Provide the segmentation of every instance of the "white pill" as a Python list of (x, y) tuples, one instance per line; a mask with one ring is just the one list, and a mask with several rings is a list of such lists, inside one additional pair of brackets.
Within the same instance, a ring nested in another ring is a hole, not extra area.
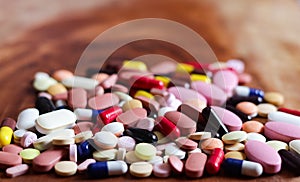
[(293, 140), (289, 142), (289, 146), (290, 150), (300, 155), (300, 140)]
[(122, 123), (118, 122), (113, 122), (111, 123), (110, 123), (104, 126), (101, 130), (102, 131), (107, 131), (112, 133), (117, 136), (120, 136), (124, 131), (124, 125)]
[(287, 123), (292, 124), (298, 126), (300, 126), (300, 117), (298, 116), (297, 116), (290, 114), (278, 111), (274, 112), (272, 112), (268, 114), (268, 121), (284, 122)]
[(160, 156), (154, 156), (152, 159), (147, 161), (148, 162), (153, 165), (158, 164), (162, 164), (163, 162), (163, 158)]
[(62, 81), (62, 85), (63, 83), (66, 87), (77, 88), (82, 88), (88, 90), (95, 89), (95, 87), (100, 83), (97, 80), (89, 78), (77, 76), (73, 76), (75, 77), (69, 77), (63, 80)]
[(118, 150), (116, 149), (110, 149), (106, 150), (102, 150), (93, 152), (93, 158), (98, 161), (106, 161), (115, 160), (117, 155)]
[(249, 87), (243, 86), (237, 86), (235, 89), (235, 94), (239, 96), (245, 96), (245, 97), (249, 96), (250, 92), (250, 91)]
[(50, 77), (48, 78), (42, 78), (34, 80), (33, 85), (34, 88), (39, 91), (45, 91), (52, 85), (56, 84), (57, 82), (56, 80)]
[(163, 107), (159, 109), (158, 114), (158, 118), (160, 116), (164, 116), (165, 114), (166, 113), (170, 111), (174, 111), (177, 110), (171, 107)]
[(132, 100), (133, 98), (129, 95), (125, 93), (117, 91), (116, 92), (112, 92), (117, 95), (121, 101), (126, 101), (124, 102)]
[(50, 77), (48, 73), (44, 72), (37, 72), (36, 74), (35, 72), (34, 79), (36, 80), (41, 79), (45, 79), (46, 77), (46, 79)]
[(77, 118), (76, 119), (76, 115), (71, 111), (66, 109), (62, 109), (58, 110), (43, 114), (38, 117), (36, 121), (36, 126), (35, 126), (38, 131), (43, 134), (46, 134), (59, 130), (72, 127), (75, 123)]
[(39, 116), (39, 110), (35, 108), (28, 108), (19, 113), (17, 121), (16, 126), (18, 129), (22, 129), (27, 130), (33, 128), (35, 126), (35, 122), (36, 120)]
[(83, 120), (90, 121), (92, 118), (93, 114), (93, 110), (92, 109), (88, 109), (78, 108), (74, 110), (74, 114), (76, 115), (77, 120)]
[(113, 133), (106, 131), (99, 131), (101, 132), (97, 132), (94, 137), (94, 141), (97, 146), (103, 149), (111, 149), (115, 147), (117, 145), (118, 139)]
[(266, 138), (261, 134), (253, 132), (249, 132), (251, 133), (247, 133), (247, 140), (246, 138), (247, 141), (254, 140), (264, 142), (266, 142)]
[(169, 155), (167, 156), (174, 155), (176, 156), (180, 159), (184, 159), (186, 154), (186, 152), (182, 150), (176, 145), (167, 145), (165, 149), (165, 155)]

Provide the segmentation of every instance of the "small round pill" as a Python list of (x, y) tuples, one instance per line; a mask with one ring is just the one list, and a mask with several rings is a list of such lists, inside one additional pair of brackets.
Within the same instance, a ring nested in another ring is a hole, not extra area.
[(241, 142), (247, 139), (247, 133), (243, 131), (234, 131), (230, 132), (222, 136), (222, 139), (225, 144), (233, 144)]
[(251, 102), (243, 101), (245, 102), (241, 102), (236, 105), (236, 108), (246, 114), (250, 116), (255, 117), (257, 115), (258, 111), (258, 109), (256, 105)]
[(61, 176), (71, 176), (75, 174), (77, 170), (77, 164), (75, 162), (71, 161), (59, 161), (61, 162), (57, 162), (54, 167), (56, 174), (60, 175)]
[(130, 174), (136, 177), (147, 177), (151, 175), (153, 168), (153, 167), (150, 163), (146, 162), (136, 162), (131, 164), (129, 170), (130, 170)]
[(277, 92), (266, 92), (264, 96), (265, 101), (267, 101), (267, 102), (276, 106), (279, 106), (283, 104), (284, 102), (284, 96), (281, 94)]
[(236, 144), (226, 145), (225, 146), (225, 150), (226, 152), (235, 151), (243, 151), (244, 149), (244, 144), (240, 143), (234, 143)]
[(266, 142), (266, 138), (261, 134), (252, 132), (251, 133), (247, 133), (247, 137), (246, 141), (255, 140), (263, 142)]
[(287, 143), (277, 140), (271, 140), (265, 143), (267, 144), (273, 148), (277, 151), (278, 151), (282, 149), (289, 150), (289, 147)]
[(127, 152), (128, 151), (133, 151), (135, 147), (136, 143), (134, 139), (132, 137), (128, 136), (123, 136), (119, 138), (118, 137), (118, 141), (117, 144), (118, 148), (125, 148)]
[(245, 153), (240, 152), (236, 151), (230, 151), (232, 152), (227, 152), (224, 157), (226, 158), (224, 159), (231, 158), (243, 160), (247, 159), (246, 158), (246, 157)]
[(151, 160), (156, 154), (156, 149), (153, 145), (146, 143), (140, 143), (135, 146), (135, 153), (137, 157), (143, 160)]
[(224, 145), (222, 141), (223, 140), (221, 140), (217, 138), (210, 138), (206, 139), (202, 141), (201, 141), (200, 145), (202, 150), (206, 153), (210, 154), (211, 153), (213, 149), (218, 148), (219, 148), (223, 149)]
[(259, 121), (251, 120), (252, 121), (247, 121), (243, 123), (242, 128), (242, 130), (248, 133), (252, 132), (261, 133), (263, 132), (264, 125), (260, 122)]
[(266, 103), (262, 103), (258, 105), (257, 104), (258, 111), (258, 115), (262, 117), (267, 117), (269, 113), (277, 111), (277, 108), (272, 104)]
[(38, 156), (39, 154), (40, 156), (40, 151), (36, 149), (30, 148), (29, 148), (22, 150), (20, 153), (20, 155), (25, 163), (29, 163), (30, 164), (34, 158)]

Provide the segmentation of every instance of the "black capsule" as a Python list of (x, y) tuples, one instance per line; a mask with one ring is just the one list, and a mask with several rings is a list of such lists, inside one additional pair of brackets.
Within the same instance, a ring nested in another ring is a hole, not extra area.
[[(221, 138), (224, 134), (228, 133), (228, 130), (221, 120), (217, 115), (215, 111), (210, 107), (208, 106), (202, 110), (202, 115), (205, 120), (205, 123), (204, 123), (199, 126), (196, 127), (203, 127), (205, 132), (211, 132), (211, 135), (217, 137), (217, 138)], [(203, 125), (204, 124), (206, 125)]]
[(252, 117), (242, 112), (234, 107), (235, 106), (230, 105), (226, 105), (226, 109), (232, 112), (238, 116), (243, 122), (247, 121), (252, 120)]
[(256, 96), (251, 96), (247, 97), (243, 96), (234, 96), (230, 98), (226, 101), (226, 105), (229, 105), (236, 106), (238, 103), (246, 101), (248, 102), (252, 102), (253, 104), (257, 105), (263, 102), (263, 101), (262, 97)]
[(38, 109), (40, 114), (44, 114), (55, 110), (56, 108), (52, 101), (45, 97), (38, 97), (35, 103), (35, 107)]
[(148, 143), (156, 143), (158, 140), (157, 136), (152, 132), (145, 129), (135, 128), (127, 128), (124, 133), (124, 135), (132, 137), (134, 140), (135, 138), (136, 143), (143, 143), (141, 142)]
[(283, 162), (283, 164), (288, 170), (292, 171), (298, 175), (300, 175), (300, 157), (296, 154), (290, 151), (283, 149), (279, 150), (278, 152)]

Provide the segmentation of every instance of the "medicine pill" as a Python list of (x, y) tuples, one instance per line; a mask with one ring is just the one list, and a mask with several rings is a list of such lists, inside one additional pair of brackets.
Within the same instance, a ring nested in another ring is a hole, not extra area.
[(56, 174), (60, 175), (61, 176), (71, 176), (75, 174), (77, 170), (77, 164), (75, 162), (71, 161), (60, 161), (56, 163), (54, 167)]
[(238, 175), (243, 175), (253, 177), (258, 177), (263, 173), (263, 169), (262, 165), (256, 162), (249, 161), (236, 159), (230, 158), (226, 158), (223, 165), (224, 166), (223, 168), (226, 172), (227, 174)]
[(221, 165), (224, 159), (224, 153), (222, 149), (220, 148), (215, 148), (212, 152), (208, 159), (206, 163), (206, 171), (210, 174), (217, 174), (219, 171), (221, 167)]

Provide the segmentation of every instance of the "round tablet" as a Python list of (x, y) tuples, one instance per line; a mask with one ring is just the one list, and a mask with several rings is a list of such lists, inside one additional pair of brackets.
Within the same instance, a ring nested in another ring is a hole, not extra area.
[(227, 152), (224, 157), (226, 158), (224, 159), (231, 158), (243, 160), (247, 159), (246, 158), (246, 157), (245, 153), (240, 152), (236, 151), (230, 151), (232, 152)]
[(259, 121), (251, 120), (252, 121), (247, 121), (243, 123), (242, 128), (242, 130), (248, 133), (252, 132), (261, 133), (263, 132), (264, 125), (260, 122)]
[(223, 149), (224, 145), (222, 141), (220, 139), (216, 138), (209, 138), (207, 139), (206, 139), (202, 141), (201, 142), (200, 144), (201, 148), (203, 151), (204, 152), (208, 154), (210, 154), (211, 153), (213, 149), (218, 148), (219, 148)]
[(258, 110), (258, 115), (262, 117), (267, 117), (270, 112), (274, 112), (278, 110), (277, 109), (273, 104), (266, 103), (262, 103), (257, 106)]
[(254, 117), (257, 116), (258, 110), (257, 106), (251, 102), (243, 101), (245, 102), (240, 102), (240, 103), (236, 105), (236, 108), (247, 115), (252, 116), (250, 117)]
[(143, 160), (151, 160), (156, 154), (156, 148), (152, 145), (148, 143), (140, 143), (136, 145), (135, 149), (135, 153), (137, 157)]
[(211, 132), (206, 132), (202, 131), (204, 132), (196, 132), (189, 135), (188, 136), (189, 139), (193, 140), (197, 140), (197, 141), (209, 138), (211, 138)]
[(153, 175), (157, 177), (164, 178), (169, 177), (171, 173), (171, 169), (169, 164), (167, 163), (162, 163), (160, 164), (154, 164), (153, 169)]
[(77, 170), (77, 164), (75, 162), (71, 161), (59, 161), (61, 162), (57, 162), (54, 167), (56, 174), (60, 175), (61, 176), (71, 176), (75, 174)]
[(128, 151), (125, 156), (125, 159), (126, 163), (131, 164), (137, 162), (143, 161), (143, 160), (137, 157), (134, 151)]
[(267, 144), (273, 148), (277, 151), (281, 150), (282, 149), (289, 150), (289, 147), (287, 143), (277, 140), (272, 140), (265, 143)]
[(225, 146), (225, 150), (226, 152), (235, 151), (243, 151), (244, 149), (244, 144), (240, 143), (234, 143), (236, 144), (226, 145)]
[(114, 160), (116, 159), (116, 155), (118, 151), (117, 149), (109, 149), (107, 150), (102, 150), (93, 152), (93, 158), (98, 161), (105, 161)]
[(28, 163), (30, 164), (34, 158), (38, 156), (39, 154), (40, 156), (40, 151), (36, 149), (31, 148), (27, 148), (27, 149), (22, 150), (19, 155), (21, 156), (24, 162), (24, 163)]
[(153, 167), (150, 163), (146, 162), (136, 162), (131, 164), (129, 170), (130, 170), (130, 174), (136, 177), (147, 177), (151, 175), (153, 168)]
[(119, 138), (118, 137), (118, 141), (117, 144), (118, 148), (124, 148), (127, 150), (125, 151), (130, 151), (134, 150), (136, 143), (134, 139), (132, 137), (128, 136), (123, 136)]
[(234, 131), (230, 132), (222, 136), (222, 141), (226, 144), (232, 144), (239, 143), (247, 139), (247, 133), (244, 131)]
[(261, 134), (252, 132), (251, 133), (247, 133), (247, 140), (246, 138), (247, 141), (254, 140), (261, 141), (262, 142), (266, 142), (266, 138)]
[(97, 146), (103, 149), (111, 149), (115, 147), (117, 145), (118, 139), (113, 133), (106, 131), (99, 131), (101, 132), (97, 132), (94, 137), (94, 141)]
[(275, 105), (278, 106), (282, 105), (284, 103), (284, 99), (283, 95), (277, 92), (266, 92), (264, 95), (264, 100), (267, 101), (267, 102)]

